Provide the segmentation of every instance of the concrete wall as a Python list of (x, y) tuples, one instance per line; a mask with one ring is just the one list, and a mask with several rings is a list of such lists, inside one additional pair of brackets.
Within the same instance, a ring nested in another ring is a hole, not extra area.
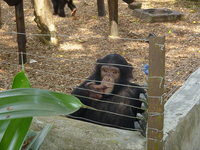
[[(54, 125), (52, 129), (46, 138), (40, 150), (146, 150), (146, 139), (138, 132), (129, 131), (106, 127), (62, 117), (43, 117), (41, 118), (35, 118), (32, 128), (38, 130), (45, 126), (45, 124), (50, 123)], [(165, 106), (164, 136), (165, 150), (200, 150), (200, 68), (195, 72), (193, 73), (185, 83), (168, 101)]]
[(165, 146), (165, 150), (200, 150), (200, 67), (198, 70), (193, 73), (179, 90), (169, 99), (165, 105), (165, 114), (164, 129), (165, 137), (164, 135)]

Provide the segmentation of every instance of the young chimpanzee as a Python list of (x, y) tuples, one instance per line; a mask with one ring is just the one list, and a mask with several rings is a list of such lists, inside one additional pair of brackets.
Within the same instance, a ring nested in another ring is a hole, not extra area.
[(121, 55), (117, 54), (111, 54), (106, 56), (101, 59), (97, 60), (97, 64), (94, 73), (84, 82), (79, 86), (75, 88), (72, 92), (72, 94), (78, 97), (85, 105), (93, 107), (94, 109), (83, 108), (71, 115), (71, 117), (83, 120), (97, 123), (110, 126), (119, 128), (121, 127), (135, 129), (134, 122), (139, 120), (136, 117), (138, 113), (142, 113), (145, 111), (141, 109), (140, 110), (142, 102), (139, 99), (140, 94), (146, 92), (137, 84), (132, 83), (129, 81), (133, 78), (132, 73), (133, 67)]
[(54, 15), (58, 15), (57, 14), (61, 17), (65, 17), (65, 13), (64, 9), (66, 4), (66, 2), (71, 11), (71, 15), (74, 16), (75, 16), (77, 9), (73, 2), (73, 0), (51, 0), (53, 4), (54, 11)]

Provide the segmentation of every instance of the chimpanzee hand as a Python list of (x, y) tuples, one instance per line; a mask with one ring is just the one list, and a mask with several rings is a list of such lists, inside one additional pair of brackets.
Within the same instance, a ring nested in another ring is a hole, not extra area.
[[(106, 86), (101, 84), (97, 84), (94, 82), (88, 82), (88, 84), (87, 82), (85, 86), (93, 91), (89, 91), (89, 96), (93, 98), (100, 99), (101, 99), (103, 94), (104, 94), (104, 92), (107, 87)], [(98, 92), (95, 92), (96, 91)]]

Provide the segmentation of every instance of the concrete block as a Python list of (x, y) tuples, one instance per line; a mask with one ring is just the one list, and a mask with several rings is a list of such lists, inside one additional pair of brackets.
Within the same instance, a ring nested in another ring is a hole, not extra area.
[(72, 119), (64, 117), (38, 117), (34, 119), (31, 129), (40, 131), (46, 124), (54, 124), (51, 130), (45, 139), (45, 140), (40, 149), (41, 150), (145, 150), (146, 138), (136, 131), (131, 131), (113, 128), (99, 125)]
[(183, 14), (179, 12), (167, 9), (160, 9), (154, 8), (156, 9), (136, 9), (133, 11), (133, 15), (143, 20), (143, 21), (152, 23), (155, 22), (169, 22), (179, 20), (182, 18)]

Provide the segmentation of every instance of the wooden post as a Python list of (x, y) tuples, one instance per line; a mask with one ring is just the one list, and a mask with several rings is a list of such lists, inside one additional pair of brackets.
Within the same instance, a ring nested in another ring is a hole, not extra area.
[(165, 41), (165, 37), (151, 37), (149, 40), (149, 76), (148, 83), (149, 87), (148, 92), (148, 128), (147, 135), (147, 150), (162, 150), (163, 148), (163, 134), (164, 114), (164, 104), (163, 100), (164, 86), (165, 66), (165, 47), (164, 45)]
[(1, 0), (0, 2), (0, 29), (2, 26), (2, 22), (1, 9)]
[(108, 0), (109, 17), (110, 27), (110, 36), (113, 37), (117, 37), (119, 36), (118, 29), (118, 0)]
[(18, 48), (19, 54), (19, 64), (25, 63), (27, 62), (26, 55), (26, 41), (25, 28), (24, 15), (23, 4), (23, 0), (21, 0), (21, 2), (16, 5), (15, 6), (16, 22), (17, 29), (17, 33), (20, 33), (18, 34), (17, 35)]
[(105, 9), (105, 5), (104, 0), (97, 0), (97, 6), (98, 12), (98, 16), (105, 16), (106, 14)]

